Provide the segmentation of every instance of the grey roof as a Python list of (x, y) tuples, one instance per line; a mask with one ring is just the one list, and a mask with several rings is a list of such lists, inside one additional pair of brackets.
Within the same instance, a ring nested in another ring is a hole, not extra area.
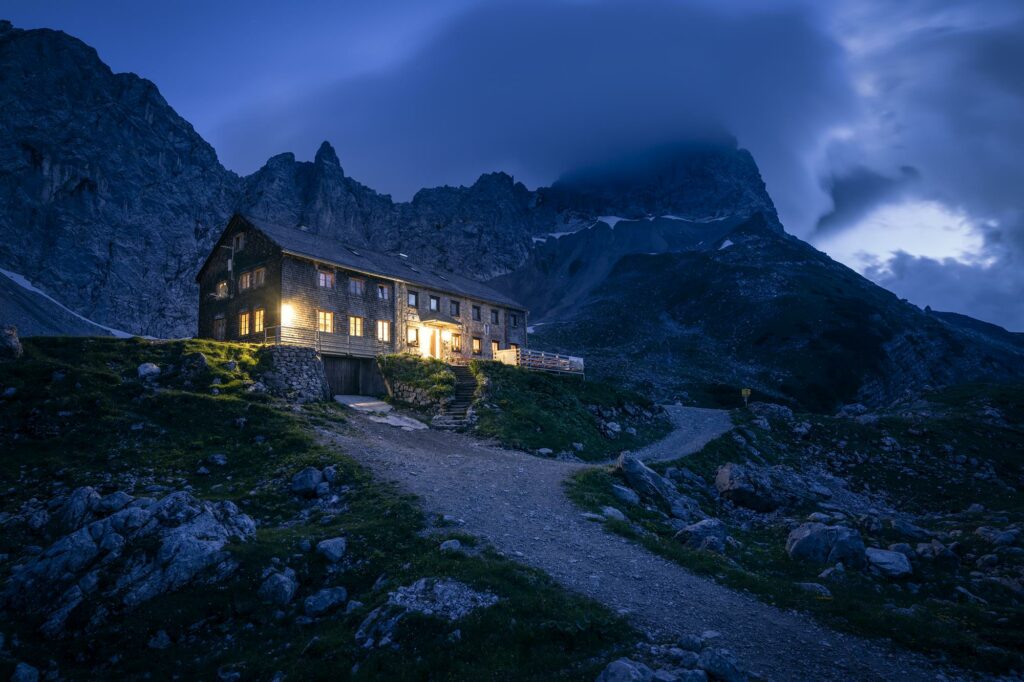
[(482, 283), (454, 273), (432, 270), (408, 258), (390, 255), (358, 247), (351, 247), (338, 240), (303, 230), (274, 224), (246, 215), (239, 216), (264, 234), (286, 252), (299, 256), (372, 275), (377, 275), (444, 292), (459, 294), (484, 301), (525, 310), (523, 306), (508, 296)]

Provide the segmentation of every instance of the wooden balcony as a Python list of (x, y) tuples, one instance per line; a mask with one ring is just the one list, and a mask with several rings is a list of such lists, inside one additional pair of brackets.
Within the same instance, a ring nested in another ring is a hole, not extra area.
[(507, 349), (496, 351), (494, 359), (502, 363), (522, 367), (529, 370), (585, 377), (584, 358), (528, 349)]
[(316, 329), (280, 326), (267, 327), (264, 333), (263, 343), (270, 345), (283, 345), (307, 347), (316, 349), (319, 353), (331, 355), (347, 355), (359, 357), (376, 357), (377, 355), (394, 352), (393, 343), (379, 341), (373, 337), (359, 337), (342, 334), (320, 332)]

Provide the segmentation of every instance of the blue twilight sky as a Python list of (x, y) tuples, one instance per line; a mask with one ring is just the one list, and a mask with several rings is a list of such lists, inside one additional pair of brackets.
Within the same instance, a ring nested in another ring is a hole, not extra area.
[(271, 155), (287, 150), (309, 159), (324, 138), (334, 143), (347, 174), (398, 199), (407, 199), (421, 186), (470, 183), (483, 171), (506, 170), (531, 187), (549, 183), (567, 168), (620, 150), (679, 138), (694, 121), (713, 121), (728, 129), (754, 154), (787, 229), (916, 304), (962, 312), (1024, 332), (1024, 3), (1019, 0), (830, 0), (689, 0), (592, 0), (300, 2), (152, 2), (5, 0), (0, 13), (20, 28), (55, 27), (85, 40), (116, 71), (132, 71), (155, 82), (166, 98), (215, 147), (224, 165), (240, 173), (251, 173)]

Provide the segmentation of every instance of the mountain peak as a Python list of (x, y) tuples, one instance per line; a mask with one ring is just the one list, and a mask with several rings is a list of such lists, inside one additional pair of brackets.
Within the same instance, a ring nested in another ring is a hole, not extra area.
[(340, 161), (335, 150), (331, 144), (325, 140), (320, 146), (315, 156), (315, 163), (318, 165), (332, 165), (341, 169)]

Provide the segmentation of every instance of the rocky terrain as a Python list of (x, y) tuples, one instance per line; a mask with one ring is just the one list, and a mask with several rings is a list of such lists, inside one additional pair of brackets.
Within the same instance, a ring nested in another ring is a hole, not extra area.
[(861, 405), (851, 406), (835, 417), (800, 414), (781, 406), (759, 403), (733, 414), (740, 427), (690, 457), (648, 466), (626, 453), (612, 470), (579, 473), (570, 494), (587, 509), (600, 514), (619, 513), (620, 519), (608, 522), (617, 531), (686, 566), (731, 585), (743, 587), (776, 604), (806, 610), (835, 627), (870, 635), (882, 635), (978, 670), (1002, 673), (1024, 666), (1020, 615), (1024, 602), (1024, 520), (1022, 513), (1024, 414), (1018, 386), (980, 385), (939, 391), (874, 412)]
[[(751, 387), (757, 395), (812, 411), (832, 412), (848, 402), (880, 407), (926, 386), (941, 386), (983, 379), (1003, 381), (1024, 377), (1024, 347), (1014, 333), (966, 317), (924, 311), (877, 286), (798, 239), (779, 231), (769, 218), (759, 216), (734, 224), (724, 220), (702, 241), (692, 236), (688, 245), (675, 252), (634, 253), (599, 264), (603, 277), (586, 274), (606, 251), (609, 229), (589, 230), (564, 238), (575, 257), (568, 270), (550, 268), (540, 259), (531, 266), (532, 291), (566, 290), (573, 298), (572, 306), (555, 302), (551, 319), (535, 328), (533, 342), (550, 349), (584, 355), (591, 374), (614, 379), (658, 398), (732, 407), (740, 404), (740, 387)], [(615, 225), (615, 244), (654, 238), (664, 229), (651, 221)]]
[(21, 275), (76, 312), (93, 321), (133, 333), (164, 337), (186, 336), (195, 333), (195, 274), (232, 212), (240, 211), (287, 225), (303, 225), (351, 243), (414, 253), (430, 267), (454, 269), (483, 279), (512, 271), (526, 261), (537, 235), (576, 229), (609, 212), (634, 217), (675, 213), (685, 217), (726, 216), (758, 209), (774, 212), (751, 156), (728, 139), (699, 147), (683, 146), (649, 160), (647, 174), (635, 174), (627, 192), (617, 193), (613, 176), (594, 171), (570, 176), (553, 187), (531, 191), (503, 172), (484, 174), (472, 186), (423, 189), (408, 202), (395, 202), (347, 176), (333, 148), (325, 141), (311, 162), (299, 162), (291, 152), (272, 157), (263, 168), (244, 179), (222, 167), (213, 149), (165, 101), (154, 84), (129, 73), (114, 74), (91, 47), (57, 30), (19, 30), (4, 20), (0, 24), (0, 203), (0, 266)]

